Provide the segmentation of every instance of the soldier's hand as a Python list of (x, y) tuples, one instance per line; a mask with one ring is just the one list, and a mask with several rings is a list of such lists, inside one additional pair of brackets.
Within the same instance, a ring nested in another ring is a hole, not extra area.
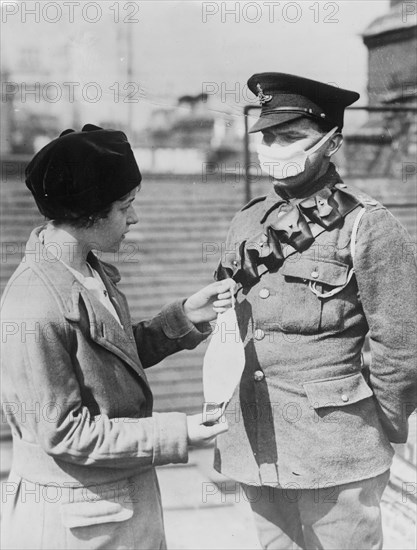
[(192, 446), (205, 446), (212, 442), (216, 436), (227, 431), (228, 429), (228, 424), (226, 418), (221, 416), (223, 411), (219, 408), (217, 412), (210, 413), (210, 425), (208, 426), (202, 424), (208, 419), (201, 413), (195, 415), (187, 416), (188, 444)]
[(190, 321), (195, 324), (214, 320), (218, 313), (222, 313), (232, 306), (232, 294), (235, 290), (237, 284), (231, 279), (224, 279), (224, 280), (212, 283), (194, 294), (187, 299), (184, 305), (185, 312)]

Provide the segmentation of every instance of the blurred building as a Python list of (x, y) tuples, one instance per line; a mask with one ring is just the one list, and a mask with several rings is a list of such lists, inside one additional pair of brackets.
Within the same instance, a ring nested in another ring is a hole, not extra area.
[(139, 164), (144, 171), (150, 173), (185, 173), (200, 174), (204, 165), (208, 163), (214, 165), (220, 162), (227, 162), (231, 164), (240, 160), (242, 156), (242, 141), (244, 129), (242, 117), (237, 117), (222, 103), (214, 96), (203, 93), (196, 95), (185, 95), (178, 98), (177, 104), (172, 108), (157, 107), (150, 116), (148, 127), (138, 136), (136, 152)]
[[(56, 23), (51, 18), (54, 12), (49, 11), (49, 21), (42, 12), (46, 5), (41, 2), (25, 2), (26, 10), (33, 10), (23, 18), (23, 12), (8, 17), (2, 28), (2, 121), (7, 120), (7, 129), (2, 126), (1, 143), (2, 151), (19, 154), (32, 154), (46, 142), (55, 137), (64, 129), (70, 127), (78, 128), (82, 124), (88, 122), (125, 128), (129, 126), (125, 98), (132, 91), (125, 86), (128, 80), (127, 53), (128, 45), (127, 26), (112, 24), (109, 13), (104, 12), (99, 25), (95, 25), (80, 17), (73, 24), (63, 15)], [(51, 8), (59, 9), (58, 3), (50, 3)], [(102, 62), (102, 55), (106, 60), (105, 67)], [(35, 10), (42, 11), (38, 17)], [(5, 9), (2, 3), (0, 10)]]
[[(1, 89), (0, 118), (1, 118), (0, 131), (0, 155), (10, 153), (12, 148), (11, 139), (13, 115), (13, 104), (11, 100), (7, 95), (4, 87), (2, 84)], [(2, 83), (8, 81), (8, 72), (0, 71), (0, 78)]]
[[(368, 102), (369, 106), (382, 105), (396, 107), (417, 107), (417, 20), (415, 4), (402, 0), (391, 0), (390, 9), (386, 15), (379, 17), (366, 28), (363, 34), (363, 41), (368, 50)], [(358, 130), (347, 135), (345, 153), (347, 161), (347, 171), (350, 175), (385, 176), (401, 177), (406, 162), (411, 166), (415, 162), (417, 153), (417, 122), (415, 112), (392, 112), (370, 112), (367, 122)]]

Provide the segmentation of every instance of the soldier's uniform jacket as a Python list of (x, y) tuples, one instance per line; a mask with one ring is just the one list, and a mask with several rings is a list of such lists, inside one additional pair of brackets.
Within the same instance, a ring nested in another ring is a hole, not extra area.
[[(215, 468), (227, 476), (248, 484), (260, 484), (296, 488), (309, 488), (337, 485), (375, 476), (390, 468), (393, 452), (390, 442), (403, 443), (407, 438), (407, 418), (415, 407), (415, 359), (416, 265), (410, 237), (398, 221), (378, 202), (342, 182), (331, 164), (314, 195), (306, 200), (284, 201), (274, 192), (254, 200), (234, 217), (227, 239), (226, 250), (217, 273), (218, 278), (233, 276), (241, 285), (237, 295), (236, 309), (241, 337), (245, 345), (246, 363), (243, 375), (226, 412), (230, 430), (218, 437), (215, 454)], [(363, 368), (362, 347), (369, 330), (371, 361), (369, 369)]]

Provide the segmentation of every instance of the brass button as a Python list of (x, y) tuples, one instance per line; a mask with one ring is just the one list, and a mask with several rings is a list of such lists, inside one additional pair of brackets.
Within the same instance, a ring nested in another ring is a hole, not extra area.
[(317, 279), (319, 276), (318, 270), (317, 272), (316, 270), (311, 273), (311, 277), (314, 279)]
[(237, 267), (239, 265), (237, 260), (235, 260), (232, 262), (233, 266)]
[(266, 288), (262, 288), (259, 292), (259, 296), (264, 299), (268, 298), (270, 295), (270, 291)]
[(259, 370), (258, 370), (254, 372), (254, 380), (259, 382), (263, 380), (265, 376), (263, 372)]
[(341, 398), (343, 402), (347, 402), (349, 401), (349, 397), (345, 394), (343, 394), (342, 393)]
[(265, 332), (261, 329), (256, 329), (254, 332), (254, 336), (256, 340), (262, 340), (265, 336)]

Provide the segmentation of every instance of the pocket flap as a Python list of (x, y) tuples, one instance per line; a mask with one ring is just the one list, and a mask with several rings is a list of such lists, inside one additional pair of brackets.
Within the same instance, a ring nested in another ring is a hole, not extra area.
[(63, 525), (68, 528), (72, 528), (83, 527), (114, 522), (121, 522), (130, 519), (133, 515), (133, 508), (128, 488), (119, 491), (115, 490), (110, 491), (105, 494), (91, 494), (88, 488), (80, 488), (74, 489), (73, 497), (70, 501), (61, 503), (61, 513)]
[(349, 266), (341, 262), (334, 260), (315, 260), (311, 258), (306, 258), (300, 257), (297, 261), (291, 260), (287, 260), (282, 266), (281, 271), (284, 276), (294, 277), (313, 281), (336, 287), (345, 285), (347, 281)]
[(310, 402), (314, 409), (329, 407), (338, 407), (350, 405), (366, 398), (371, 397), (373, 393), (360, 372), (341, 377), (307, 382), (303, 384), (304, 389)]

